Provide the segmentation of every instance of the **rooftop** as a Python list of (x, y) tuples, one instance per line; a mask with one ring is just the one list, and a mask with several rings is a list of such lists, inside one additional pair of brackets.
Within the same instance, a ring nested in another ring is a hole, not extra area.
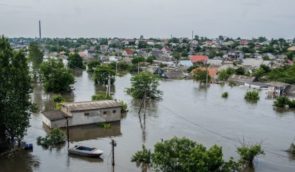
[(102, 101), (89, 101), (81, 102), (67, 103), (63, 103), (63, 105), (61, 106), (68, 108), (68, 109), (70, 112), (79, 111), (93, 110), (98, 109), (112, 108), (116, 107), (120, 107), (121, 105), (120, 103), (114, 100), (104, 100)]
[(51, 110), (53, 111), (48, 111), (42, 112), (45, 117), (52, 121), (61, 120), (59, 119), (64, 119), (67, 115), (61, 111), (57, 110)]
[(208, 61), (208, 56), (202, 55), (194, 55), (190, 57), (191, 62), (193, 63), (200, 62), (204, 62)]

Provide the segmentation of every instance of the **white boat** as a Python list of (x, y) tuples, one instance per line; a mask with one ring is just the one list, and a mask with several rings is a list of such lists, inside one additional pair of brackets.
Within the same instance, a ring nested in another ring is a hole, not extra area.
[(103, 151), (95, 148), (83, 146), (77, 145), (76, 145), (68, 150), (68, 152), (71, 154), (82, 156), (91, 157), (100, 157), (103, 153)]

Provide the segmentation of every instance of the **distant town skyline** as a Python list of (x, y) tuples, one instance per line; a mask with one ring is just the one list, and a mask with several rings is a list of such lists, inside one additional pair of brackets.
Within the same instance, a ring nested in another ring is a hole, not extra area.
[(294, 10), (295, 0), (283, 0), (279, 1), (275, 0), (123, 0), (86, 0), (82, 1), (74, 0), (53, 0), (49, 1), (45, 0), (0, 0), (0, 34), (10, 37), (39, 37), (38, 22), (42, 20), (42, 37), (105, 37), (138, 38), (141, 34), (146, 38), (170, 38), (171, 36), (178, 37), (186, 37), (191, 38), (192, 32), (196, 35), (214, 38), (220, 35), (236, 38), (250, 38), (262, 36), (269, 38), (288, 38), (293, 39), (295, 36), (295, 14)]

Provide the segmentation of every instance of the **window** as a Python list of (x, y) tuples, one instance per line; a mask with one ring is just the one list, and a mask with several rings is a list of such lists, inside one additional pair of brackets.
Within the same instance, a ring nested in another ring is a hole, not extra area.
[(88, 113), (84, 113), (85, 116), (89, 116), (91, 114)]
[(104, 111), (103, 114), (107, 114), (107, 111)]
[(116, 110), (113, 110), (113, 113), (116, 113)]

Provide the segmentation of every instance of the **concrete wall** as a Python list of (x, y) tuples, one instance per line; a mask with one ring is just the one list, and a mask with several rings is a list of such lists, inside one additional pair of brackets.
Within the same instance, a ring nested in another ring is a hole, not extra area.
[(53, 121), (49, 120), (48, 118), (43, 115), (42, 119), (43, 123), (49, 127), (50, 128), (59, 128), (66, 127), (66, 119), (55, 120)]
[(89, 124), (105, 122), (110, 122), (119, 121), (121, 118), (121, 108), (119, 107), (117, 108), (103, 109), (91, 111), (76, 112), (72, 112), (72, 118), (69, 118), (69, 126), (73, 126)]

